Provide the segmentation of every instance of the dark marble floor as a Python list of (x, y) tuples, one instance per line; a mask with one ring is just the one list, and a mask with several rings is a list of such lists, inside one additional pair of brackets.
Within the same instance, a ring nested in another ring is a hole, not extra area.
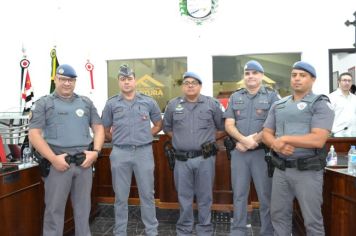
[[(95, 219), (91, 223), (92, 236), (113, 236), (114, 218), (114, 209), (113, 205), (99, 205), (99, 213)], [(175, 230), (175, 225), (179, 215), (179, 210), (157, 209), (157, 218), (159, 222), (159, 236), (172, 236), (176, 235)], [(229, 235), (230, 230), (231, 212), (212, 211), (212, 220), (214, 227), (214, 236), (225, 236)], [(144, 235), (144, 226), (141, 221), (140, 216), (140, 210), (138, 206), (129, 206), (128, 236), (135, 236)], [(248, 213), (248, 219), (249, 235), (258, 236), (260, 228), (259, 210), (254, 210)]]

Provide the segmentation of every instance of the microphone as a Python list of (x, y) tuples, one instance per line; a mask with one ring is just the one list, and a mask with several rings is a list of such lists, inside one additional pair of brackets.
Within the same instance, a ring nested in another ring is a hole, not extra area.
[(348, 127), (344, 127), (344, 128), (339, 130), (335, 132), (332, 132), (331, 135), (332, 137), (336, 137), (334, 135), (342, 131), (344, 131), (348, 129)]

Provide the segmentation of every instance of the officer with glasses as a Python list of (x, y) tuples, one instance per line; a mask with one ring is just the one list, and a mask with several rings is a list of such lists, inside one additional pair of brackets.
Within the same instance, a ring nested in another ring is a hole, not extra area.
[[(78, 95), (74, 92), (77, 75), (73, 67), (64, 63), (57, 68), (54, 82), (56, 87), (54, 93), (41, 97), (31, 108), (29, 128), (29, 139), (34, 148), (40, 153), (42, 157), (48, 160), (51, 164), (48, 176), (44, 177), (45, 199), (45, 208), (43, 228), (43, 235), (63, 235), (64, 217), (66, 204), (69, 193), (71, 194), (71, 200), (73, 209), (75, 226), (75, 235), (82, 236), (90, 235), (89, 218), (91, 207), (92, 171), (92, 166), (98, 157), (104, 141), (104, 129), (96, 108), (88, 97)], [(88, 147), (91, 142), (94, 142), (93, 150), (88, 151)], [(90, 133), (90, 128), (95, 136), (92, 138)], [(80, 156), (80, 160), (75, 159)]]
[(338, 78), (338, 87), (335, 91), (328, 95), (334, 111), (335, 113), (335, 117), (332, 130), (333, 137), (356, 137), (356, 95), (350, 92), (351, 87), (353, 82), (353, 79), (351, 74), (347, 72), (341, 74)]
[[(138, 189), (141, 208), (141, 218), (145, 227), (145, 232), (147, 236), (154, 236), (158, 234), (158, 222), (156, 216), (154, 193), (154, 160), (152, 146), (153, 136), (157, 134), (162, 128), (162, 121), (160, 109), (156, 101), (152, 98), (136, 91), (136, 80), (134, 71), (127, 65), (123, 65), (119, 67), (118, 78), (118, 85), (120, 89), (120, 93), (112, 97), (107, 101), (102, 114), (102, 118), (104, 126), (106, 139), (112, 142), (113, 146), (110, 156), (111, 169), (113, 186), (115, 194), (115, 218), (114, 235), (127, 236), (128, 210), (128, 199), (131, 185), (132, 173), (134, 173)], [(151, 121), (153, 125), (151, 128)]]
[(194, 195), (196, 198), (198, 213), (198, 222), (195, 228), (197, 236), (206, 236), (213, 235), (213, 227), (211, 221), (211, 209), (213, 198), (212, 193), (214, 181), (215, 169), (215, 157), (217, 152), (217, 148), (215, 143), (216, 135), (221, 135), (224, 133), (223, 114), (220, 103), (216, 99), (200, 94), (202, 83), (200, 76), (192, 72), (186, 72), (183, 76), (182, 88), (183, 96), (172, 99), (167, 105), (164, 116), (164, 132), (172, 138), (172, 143), (176, 160), (174, 171), (174, 181), (178, 196), (180, 208), (180, 215), (176, 227), (177, 236), (189, 235), (193, 234), (194, 221), (193, 208)]

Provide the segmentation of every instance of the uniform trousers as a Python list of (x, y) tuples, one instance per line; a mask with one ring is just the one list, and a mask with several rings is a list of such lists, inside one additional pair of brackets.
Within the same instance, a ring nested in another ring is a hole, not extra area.
[(45, 197), (45, 208), (43, 230), (43, 236), (62, 236), (63, 234), (65, 208), (68, 196), (70, 191), (71, 200), (73, 211), (75, 226), (75, 236), (91, 236), (89, 224), (89, 216), (91, 208), (92, 171), (92, 168), (83, 168), (74, 164), (70, 164), (70, 169), (64, 172), (58, 171), (51, 165), (49, 175), (44, 179)]
[(158, 235), (158, 222), (156, 218), (156, 212), (154, 194), (154, 163), (152, 147), (150, 144), (142, 147), (134, 147), (120, 148), (115, 146), (114, 145), (110, 156), (112, 179), (113, 187), (115, 194), (115, 203), (114, 207), (115, 211), (115, 220), (114, 235), (127, 236), (128, 210), (128, 199), (131, 185), (132, 173), (134, 173), (139, 192), (141, 216), (142, 221), (145, 226), (145, 235), (152, 236)]
[(231, 225), (230, 236), (243, 236), (247, 235), (247, 214), (248, 198), (251, 180), (251, 176), (257, 193), (260, 206), (259, 208), (261, 225), (260, 232), (260, 236), (273, 235), (273, 228), (270, 215), (270, 207), (271, 191), (272, 179), (268, 176), (267, 165), (264, 159), (265, 153), (263, 149), (253, 150), (254, 151), (241, 152), (235, 149), (231, 153), (231, 178), (233, 193), (233, 206), (234, 204), (233, 222)]
[(323, 182), (323, 170), (317, 171), (314, 170), (300, 171), (295, 168), (287, 168), (283, 171), (276, 168), (274, 172), (272, 188), (271, 207), (271, 213), (272, 221), (276, 236), (291, 235), (292, 231), (293, 199), (296, 197), (302, 212), (306, 232), (308, 236), (325, 235), (324, 230), (323, 219), (321, 211)]
[(212, 191), (214, 182), (215, 170), (215, 156), (205, 159), (201, 156), (185, 161), (180, 161), (176, 160), (174, 171), (174, 176), (175, 186), (178, 193), (178, 199), (180, 207), (180, 215), (176, 227), (177, 236), (192, 235), (194, 224), (193, 206), (194, 196), (195, 194), (198, 211), (198, 222), (195, 229), (197, 236), (206, 236), (213, 235), (213, 227), (211, 221)]

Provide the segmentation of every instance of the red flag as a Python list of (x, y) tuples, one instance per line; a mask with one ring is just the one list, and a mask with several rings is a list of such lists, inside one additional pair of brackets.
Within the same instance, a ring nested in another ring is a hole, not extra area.
[(0, 162), (5, 162), (7, 161), (6, 156), (6, 155), (3, 144), (1, 134), (0, 136)]
[(25, 77), (25, 83), (22, 95), (23, 103), (23, 112), (29, 112), (34, 102), (33, 100), (34, 96), (33, 90), (29, 74), (28, 69), (24, 69), (26, 70)]
[(24, 60), (23, 58), (20, 63), (21, 69), (21, 110), (23, 113), (31, 111), (30, 110), (30, 109), (34, 102), (33, 99), (34, 96), (30, 78), (28, 68), (30, 64), (29, 60), (26, 59), (26, 56), (24, 56)]

